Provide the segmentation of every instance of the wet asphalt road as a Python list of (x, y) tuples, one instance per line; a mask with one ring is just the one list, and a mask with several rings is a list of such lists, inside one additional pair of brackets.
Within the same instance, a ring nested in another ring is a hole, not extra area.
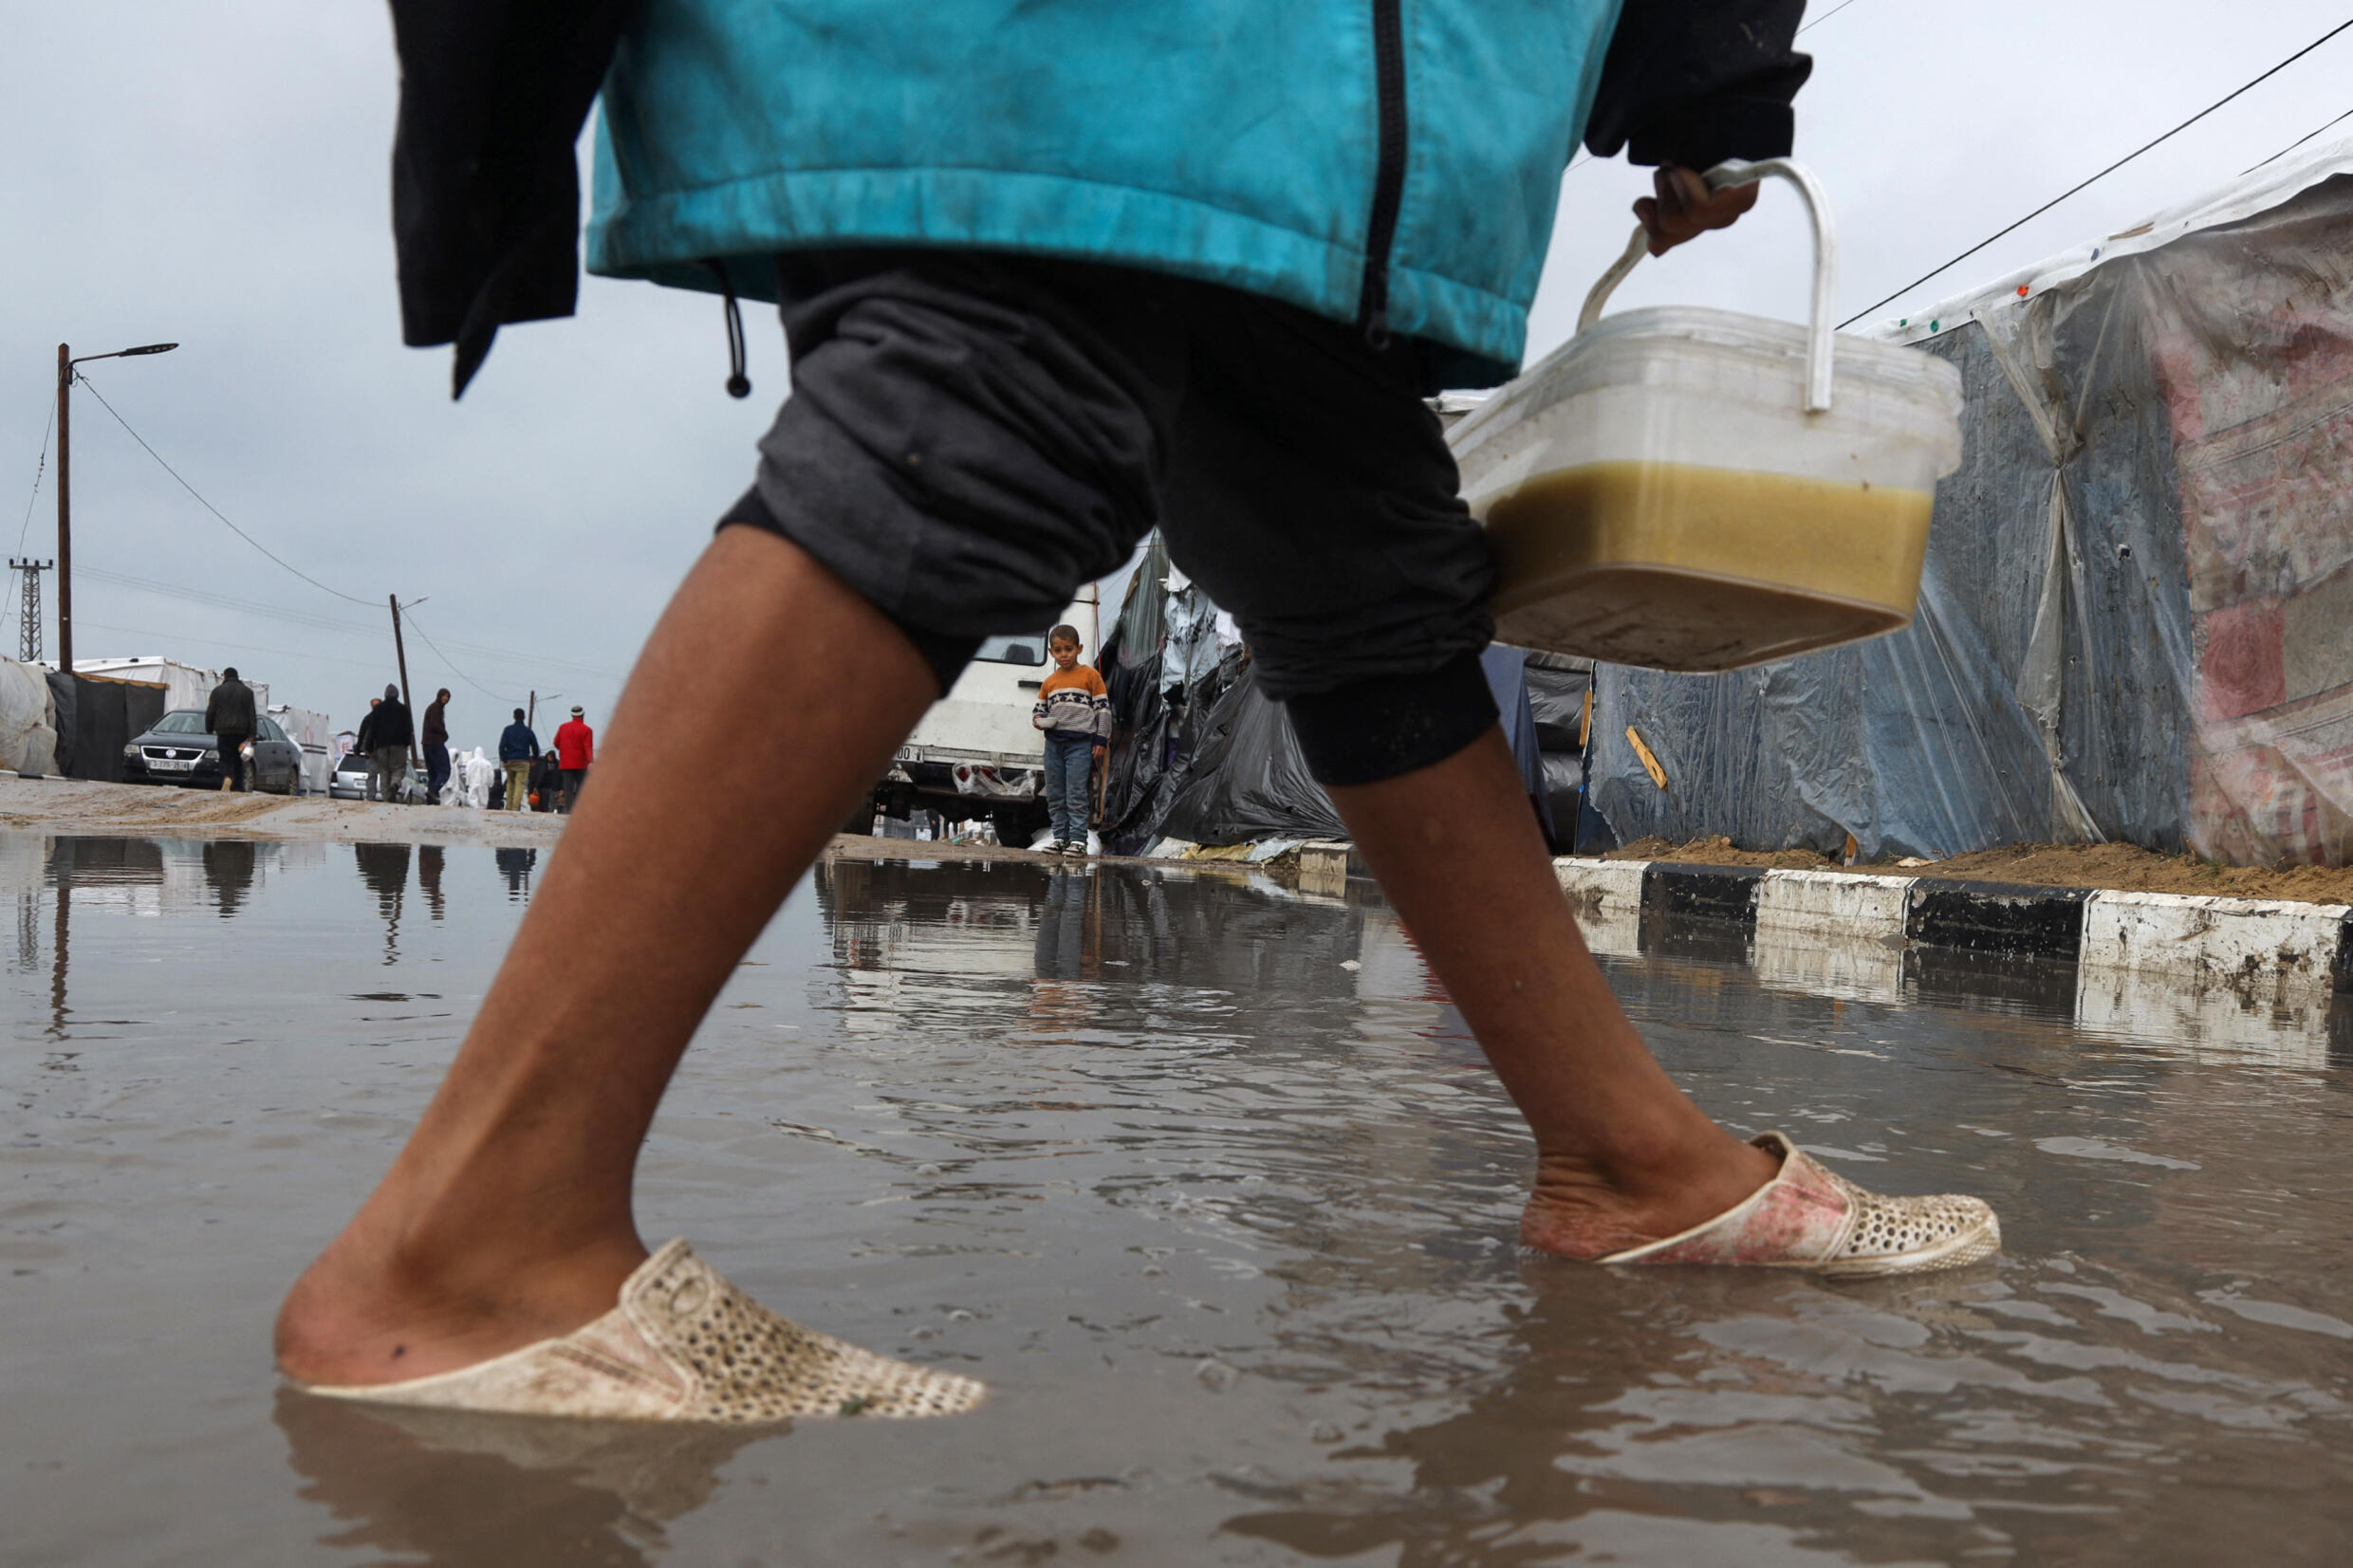
[(367, 1411), (278, 1392), (267, 1365), (275, 1298), (386, 1164), (448, 1059), (538, 875), (530, 850), (46, 839), (0, 837), (6, 1130), (0, 1148), (0, 1562), (861, 1563), (2336, 1563), (2353, 1536), (2353, 1068), (2309, 1020), (2240, 1020), (2225, 1044), (2126, 1022), (2079, 1025), (2049, 977), (2016, 971), (1862, 1002), (1708, 945), (1604, 962), (1664, 1061), (1711, 1111), (1744, 1132), (1779, 1126), (1866, 1185), (1979, 1191), (2002, 1209), (2009, 1249), (1997, 1264), (1918, 1281), (1833, 1286), (1763, 1272), (1611, 1273), (1521, 1256), (1511, 1244), (1529, 1145), (1399, 927), (1367, 888), (1319, 899), (1229, 873), (827, 861), (765, 935), (690, 1055), (646, 1152), (639, 1211), (649, 1241), (679, 1234), (771, 1306), (863, 1344), (984, 1376), (992, 1402), (956, 1422), (813, 1422), (782, 1433), (642, 1430)]

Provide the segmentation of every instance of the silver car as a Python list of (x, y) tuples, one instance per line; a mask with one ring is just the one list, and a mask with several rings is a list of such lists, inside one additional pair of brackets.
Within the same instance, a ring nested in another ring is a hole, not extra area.
[[(336, 760), (329, 781), (328, 793), (332, 799), (361, 801), (366, 799), (370, 768), (366, 754), (354, 750), (345, 752)], [(407, 769), (412, 787), (405, 798), (420, 802), (425, 798), (426, 782), (422, 773), (413, 765)]]

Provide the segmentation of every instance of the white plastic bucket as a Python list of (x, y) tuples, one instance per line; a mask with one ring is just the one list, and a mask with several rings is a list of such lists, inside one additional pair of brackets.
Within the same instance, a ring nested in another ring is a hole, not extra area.
[(1486, 525), (1498, 560), (1497, 636), (1508, 643), (1656, 669), (1702, 672), (1733, 669), (1893, 631), (1910, 622), (1917, 599), (1936, 480), (1959, 465), (1959, 378), (1953, 366), (1921, 351), (1831, 336), (1827, 304), (1835, 250), (1826, 212), (1809, 175), (1788, 160), (1720, 166), (1707, 175), (1717, 186), (1780, 175), (1805, 193), (1816, 223), (1817, 259), (1813, 327), (1695, 306), (1645, 309), (1598, 321), (1603, 302), (1642, 253), (1642, 231), (1587, 301), (1579, 335), (1454, 425), (1450, 433), (1470, 509)]

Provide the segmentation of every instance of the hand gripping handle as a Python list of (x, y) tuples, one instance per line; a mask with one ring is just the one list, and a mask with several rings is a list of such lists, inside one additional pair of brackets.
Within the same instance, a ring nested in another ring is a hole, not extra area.
[[(1835, 282), (1836, 244), (1834, 229), (1825, 195), (1808, 169), (1789, 158), (1776, 158), (1754, 161), (1729, 159), (1708, 170), (1703, 177), (1712, 191), (1754, 183), (1771, 175), (1786, 180), (1798, 190), (1806, 204), (1814, 241), (1814, 266), (1805, 409), (1808, 414), (1828, 411), (1832, 397), (1833, 351), (1832, 295)], [(1623, 253), (1596, 283), (1580, 311), (1578, 330), (1583, 333), (1598, 320), (1608, 299), (1647, 252), (1648, 231), (1638, 226)]]

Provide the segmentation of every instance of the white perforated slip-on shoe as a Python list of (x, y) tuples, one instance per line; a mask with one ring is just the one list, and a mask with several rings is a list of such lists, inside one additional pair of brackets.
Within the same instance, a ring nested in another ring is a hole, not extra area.
[(1692, 1264), (1789, 1267), (1835, 1277), (1873, 1277), (1955, 1268), (1989, 1258), (2000, 1249), (1999, 1221), (1988, 1204), (1968, 1195), (1884, 1196), (1861, 1189), (1803, 1153), (1784, 1134), (1767, 1133), (1751, 1141), (1782, 1158), (1781, 1170), (1771, 1181), (1727, 1212), (1676, 1236), (1603, 1257), (1602, 1264)]
[(577, 1418), (760, 1424), (800, 1417), (843, 1414), (904, 1417), (959, 1414), (979, 1405), (987, 1389), (973, 1379), (880, 1356), (793, 1323), (757, 1303), (695, 1256), (682, 1239), (661, 1246), (623, 1282), (616, 1308), (573, 1333), (527, 1346), (475, 1366), (403, 1382), (373, 1386), (294, 1385), (313, 1394), (387, 1404)]

